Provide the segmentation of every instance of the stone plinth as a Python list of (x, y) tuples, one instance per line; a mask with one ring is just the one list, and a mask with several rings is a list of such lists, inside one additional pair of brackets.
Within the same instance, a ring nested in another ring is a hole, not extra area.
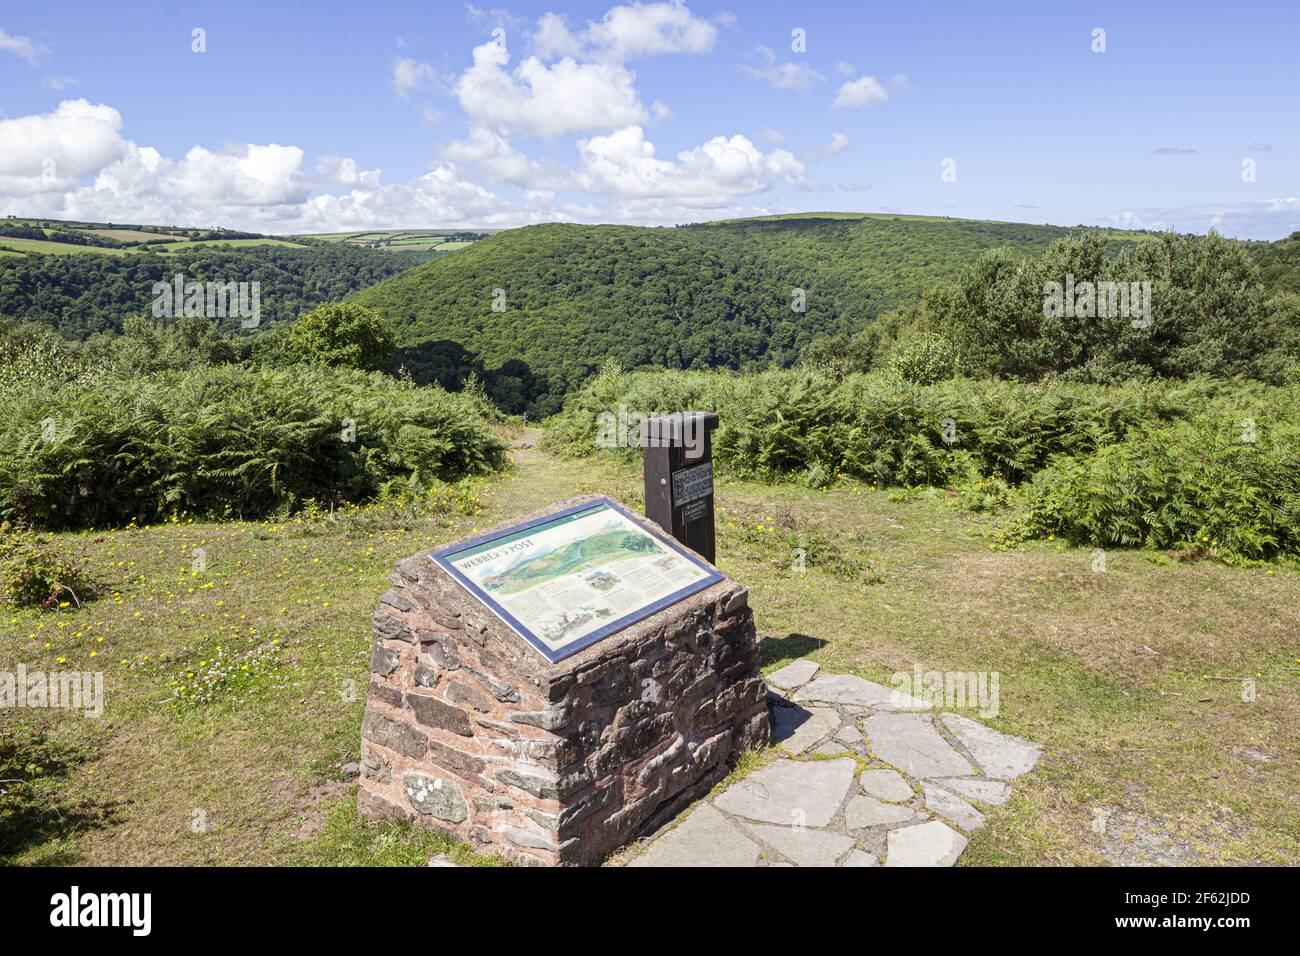
[[(768, 741), (769, 728), (753, 620), (745, 589), (727, 578), (557, 663), (550, 663), (422, 552), (400, 562), (375, 614), (371, 677), (363, 726), (359, 813), (366, 818), (397, 816), (449, 832), (481, 850), (528, 864), (593, 864), (629, 840), (655, 827), (725, 776), (730, 756)], [(518, 520), (537, 518), (595, 499), (583, 496)]]

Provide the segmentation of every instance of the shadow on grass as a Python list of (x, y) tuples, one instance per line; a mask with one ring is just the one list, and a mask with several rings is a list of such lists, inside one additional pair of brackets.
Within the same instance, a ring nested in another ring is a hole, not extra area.
[(763, 638), (759, 645), (762, 666), (779, 663), (787, 663), (807, 655), (827, 645), (828, 642), (824, 639), (800, 633), (791, 633), (782, 638), (770, 637)]
[[(102, 800), (78, 798), (69, 794), (68, 774), (91, 756), (90, 747), (50, 741), (45, 728), (32, 722), (22, 722), (0, 729), (0, 863), (8, 862), (49, 842), (69, 837), (78, 831), (105, 826), (116, 819), (114, 804)], [(41, 865), (64, 865), (76, 862), (75, 854), (51, 847), (35, 861)]]

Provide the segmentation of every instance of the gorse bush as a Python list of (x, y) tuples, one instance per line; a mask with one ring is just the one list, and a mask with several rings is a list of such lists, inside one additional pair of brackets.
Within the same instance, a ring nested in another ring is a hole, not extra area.
[(817, 367), (750, 374), (651, 371), (627, 373), (613, 367), (603, 370), (548, 423), (547, 445), (562, 454), (638, 456), (635, 424), (626, 429), (633, 442), (611, 450), (597, 443), (602, 412), (633, 420), (634, 414), (709, 409), (721, 417), (713, 442), (715, 462), (732, 474), (763, 479), (795, 479), (817, 488), (839, 475), (883, 486), (932, 486), (956, 489), (960, 501), (974, 510), (996, 510), (1021, 502), (1029, 509), (1019, 528), (1023, 534), (1057, 533), (1081, 542), (1168, 547), (1194, 545), (1206, 535), (1225, 556), (1262, 557), (1295, 552), (1300, 498), (1300, 393), (1297, 389), (1221, 381), (1145, 382), (1106, 386), (1064, 382), (1029, 383), (958, 379), (922, 386), (906, 384), (890, 373), (839, 376)]
[(481, 398), (414, 386), (379, 373), (305, 366), (277, 370), (244, 366), (225, 366), (131, 378), (104, 376), (89, 383), (0, 394), (0, 516), (44, 527), (78, 527), (151, 520), (183, 511), (199, 516), (248, 518), (292, 511), (304, 500), (356, 502), (391, 493), (418, 494), (441, 483), (500, 467), (505, 449), (482, 417)]

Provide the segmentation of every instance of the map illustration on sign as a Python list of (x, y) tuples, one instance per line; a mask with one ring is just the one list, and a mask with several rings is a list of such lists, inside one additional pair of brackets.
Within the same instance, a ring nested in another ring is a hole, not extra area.
[(597, 500), (430, 555), (433, 560), (553, 663), (723, 579), (720, 573), (668, 540), (649, 531), (608, 498)]

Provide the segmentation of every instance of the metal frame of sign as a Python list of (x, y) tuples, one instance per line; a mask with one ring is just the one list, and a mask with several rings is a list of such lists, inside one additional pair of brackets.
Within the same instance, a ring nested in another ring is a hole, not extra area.
[[(480, 602), (551, 663), (555, 663), (682, 600), (723, 580), (724, 576), (710, 565), (688, 552), (676, 541), (648, 527), (613, 500), (602, 496), (579, 505), (498, 531), (484, 534), (450, 547), (431, 552), (429, 556), (434, 563), (449, 574)], [(705, 572), (705, 577), (629, 614), (615, 620), (556, 650), (552, 649), (490, 596), (471, 581), (451, 563), (451, 558), (468, 550), (582, 513), (606, 507), (629, 519), (640, 529)]]

